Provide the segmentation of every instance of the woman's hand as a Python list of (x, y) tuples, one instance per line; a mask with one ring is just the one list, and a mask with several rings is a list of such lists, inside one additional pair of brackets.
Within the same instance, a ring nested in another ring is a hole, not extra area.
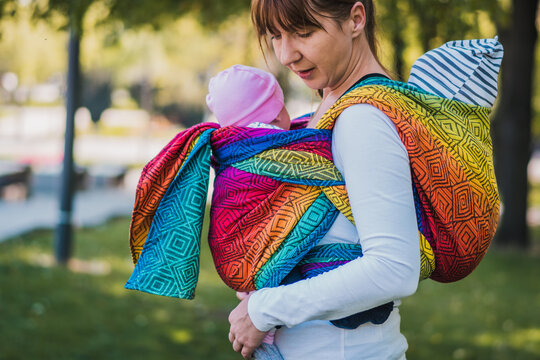
[(254, 351), (261, 343), (266, 334), (266, 332), (259, 331), (253, 324), (248, 313), (248, 303), (251, 293), (245, 293), (237, 292), (237, 296), (241, 301), (239, 305), (230, 313), (229, 318), (230, 325), (229, 339), (232, 344), (234, 351), (240, 352), (244, 359), (250, 359)]

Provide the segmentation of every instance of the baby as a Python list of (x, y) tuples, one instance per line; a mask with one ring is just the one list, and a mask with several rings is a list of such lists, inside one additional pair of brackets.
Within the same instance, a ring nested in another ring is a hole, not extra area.
[(209, 92), (206, 98), (207, 105), (216, 117), (218, 122), (222, 127), (231, 126), (259, 127), (289, 130), (291, 119), (284, 105), (284, 98), (282, 90), (275, 77), (271, 74), (256, 68), (242, 65), (234, 65), (211, 78), (209, 84)]
[[(282, 90), (275, 77), (271, 74), (256, 68), (242, 65), (234, 65), (211, 78), (209, 84), (209, 92), (206, 98), (207, 105), (216, 117), (218, 122), (222, 127), (229, 126), (243, 126), (255, 128), (264, 128), (289, 130), (291, 121), (290, 116), (284, 105), (284, 98)], [(275, 330), (271, 330), (265, 337), (262, 344), (256, 351), (254, 355), (256, 359), (263, 359), (268, 360), (283, 359), (274, 343)], [(238, 291), (237, 296), (240, 300), (250, 294)]]

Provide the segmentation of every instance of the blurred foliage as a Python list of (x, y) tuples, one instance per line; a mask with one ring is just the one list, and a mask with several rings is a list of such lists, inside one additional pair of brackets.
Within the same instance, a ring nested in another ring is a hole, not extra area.
[[(466, 38), (468, 34), (479, 34), (480, 30), (478, 18), (479, 12), (482, 11), (489, 13), (494, 21), (499, 15), (499, 5), (500, 1), (486, 0), (455, 0), (451, 1), (445, 0), (408, 0), (411, 16), (415, 17), (420, 29), (418, 35), (420, 43), (424, 52), (438, 45), (442, 42), (454, 39)], [(425, 10), (429, 8), (429, 12)]]
[[(44, 22), (34, 24), (30, 20), (31, 15), (28, 8), (21, 8), (15, 15), (3, 18), (0, 23), (0, 72), (12, 71), (19, 76), (19, 84), (28, 85), (39, 83), (65, 72), (67, 64), (66, 48), (67, 36), (64, 32), (57, 31), (56, 27)], [(50, 22), (54, 24), (58, 21), (54, 17)]]
[[(92, 229), (79, 229), (76, 233), (76, 244), (73, 262), (68, 269), (52, 265), (52, 231), (39, 231), (17, 237), (0, 244), (0, 317), (7, 326), (0, 327), (0, 357), (4, 359), (155, 359), (216, 360), (239, 359), (227, 339), (229, 311), (237, 304), (233, 291), (225, 286), (215, 271), (206, 240), (202, 240), (201, 271), (195, 299), (191, 301), (162, 297), (124, 289), (123, 285), (133, 269), (127, 241), (128, 219), (120, 219)], [(540, 284), (537, 280), (540, 264), (533, 255), (499, 253), (490, 251), (472, 274), (457, 283), (443, 284), (428, 280), (422, 282), (416, 294), (403, 300), (400, 310), (402, 317), (401, 328), (409, 343), (407, 358), (412, 360), (433, 359), (538, 359), (540, 355), (540, 313), (534, 305), (540, 302)]]
[(439, 46), (448, 41), (461, 39), (491, 37), (496, 36), (496, 24), (504, 22), (509, 13), (509, 0), (384, 0), (380, 0), (377, 4), (379, 27), (383, 36), (383, 56), (388, 67), (401, 79), (406, 79), (408, 75), (408, 70), (416, 58), (428, 50)]
[[(248, 17), (245, 13), (235, 16), (222, 17), (202, 25), (200, 19), (205, 18), (212, 19), (211, 13), (195, 12), (161, 23), (159, 31), (154, 31), (152, 23), (127, 26), (110, 15), (112, 10), (105, 1), (94, 1), (87, 10), (82, 23), (81, 62), (83, 73), (106, 69), (111, 73), (111, 80), (115, 89), (129, 89), (141, 84), (149, 84), (150, 89), (144, 93), (152, 98), (133, 97), (142, 108), (157, 112), (164, 108), (171, 110), (186, 107), (169, 118), (176, 119), (196, 110), (200, 115), (205, 107), (205, 98), (208, 79), (220, 70), (237, 63), (264, 66)], [(37, 2), (33, 6), (20, 6), (14, 16), (4, 18), (0, 23), (0, 33), (6, 35), (0, 41), (0, 72), (13, 71), (18, 75), (20, 84), (30, 86), (37, 83), (50, 81), (52, 77), (63, 76), (67, 60), (65, 44), (67, 40), (66, 33), (58, 30), (66, 26), (65, 13), (68, 9), (59, 5), (66, 2), (54, 2), (57, 11), (36, 10)], [(37, 13), (48, 21), (32, 22)], [(120, 2), (119, 6), (125, 6), (131, 2)], [(141, 2), (148, 7), (151, 2)]]
[(155, 29), (160, 29), (164, 26), (189, 12), (194, 12), (203, 23), (209, 25), (219, 24), (229, 16), (249, 8), (250, 0), (229, 0), (225, 2), (218, 2), (207, 0), (162, 0), (155, 2), (143, 0), (64, 0), (31, 0), (35, 18), (47, 19), (52, 15), (58, 13), (64, 16), (66, 24), (71, 20), (81, 31), (83, 19), (89, 8), (95, 5), (102, 6), (104, 16), (101, 20), (102, 24), (118, 21), (127, 28), (131, 28), (149, 25)]
[[(14, 71), (23, 85), (46, 81), (51, 77), (65, 72), (66, 60), (66, 33), (58, 30), (66, 27), (69, 4), (84, 13), (81, 24), (82, 37), (81, 50), (82, 70), (86, 72), (95, 69), (109, 69), (114, 87), (128, 89), (139, 84), (149, 84), (151, 89), (145, 93), (152, 98), (133, 98), (141, 107), (157, 111), (164, 107), (185, 107), (204, 109), (207, 80), (217, 72), (236, 63), (240, 63), (265, 68), (267, 64), (260, 53), (247, 11), (250, 0), (236, 0), (224, 2), (185, 0), (167, 0), (156, 2), (140, 0), (129, 1), (111, 0), (28, 0), (20, 2), (13, 0), (0, 0), (4, 16), (0, 24), (0, 71)], [(506, 22), (512, 2), (507, 0), (378, 0), (377, 5), (382, 62), (398, 77), (406, 79), (411, 65), (426, 49), (438, 46), (447, 41), (463, 38), (494, 37), (497, 33), (497, 27)], [(283, 88), (289, 88), (288, 81), (296, 81), (280, 71), (270, 56), (269, 67), (283, 79)], [(295, 91), (294, 95), (309, 99), (311, 93)], [(537, 94), (534, 103), (536, 109), (540, 109), (540, 98)], [(47, 21), (30, 22), (30, 18), (41, 18)], [(535, 128), (540, 129), (538, 115)]]
[(0, 0), (0, 18), (4, 18), (9, 16), (13, 16), (16, 12), (18, 7), (18, 1), (16, 0)]
[(536, 182), (533, 182), (529, 183), (529, 187), (530, 185), (528, 203), (529, 207), (540, 207), (540, 183)]
[(114, 0), (107, 0), (106, 3), (110, 10), (110, 19), (116, 19), (121, 21), (127, 27), (136, 27), (142, 25), (149, 24), (155, 29), (160, 29), (166, 24), (189, 12), (194, 13), (204, 26), (216, 26), (225, 20), (231, 15), (236, 14), (244, 10), (249, 9), (250, 4), (250, 0), (231, 0), (225, 1), (203, 0), (162, 0), (158, 2), (151, 2), (144, 0), (134, 0), (130, 1)]
[(61, 29), (65, 29), (72, 24), (77, 31), (77, 34), (82, 34), (82, 24), (84, 16), (88, 10), (96, 0), (32, 0), (29, 4), (33, 11), (33, 17), (48, 20), (58, 14), (62, 15), (65, 19), (65, 22)]
[[(180, 17), (188, 13), (194, 14), (199, 21), (204, 27), (216, 29), (232, 15), (242, 10), (249, 8), (249, 1), (243, 0), (228, 1), (226, 4), (221, 2), (217, 4), (213, 2), (185, 0), (184, 1), (170, 0), (155, 2), (136, 0), (127, 2), (118, 0), (29, 0), (19, 2), (21, 10), (29, 9), (34, 20), (43, 20), (49, 23), (54, 19), (59, 19), (56, 29), (63, 30), (69, 28), (73, 31), (77, 39), (87, 39), (82, 35), (95, 30), (98, 26), (107, 31), (107, 37), (102, 39), (101, 44), (112, 45), (118, 44), (125, 31), (132, 30), (139, 33), (137, 29), (149, 27), (153, 30), (161, 30), (173, 23)], [(162, 61), (156, 61), (155, 54), (165, 51), (160, 45), (168, 45), (161, 42), (151, 41), (142, 52), (140, 57), (133, 57), (142, 59), (147, 73), (134, 82), (151, 83), (159, 90), (146, 92), (141, 95), (157, 94), (155, 99), (141, 98), (139, 104), (150, 111), (158, 111), (163, 107), (170, 109), (182, 108), (184, 104), (188, 104), (189, 109), (184, 109), (170, 119), (186, 118), (186, 114), (191, 114), (193, 108), (198, 107), (197, 113), (202, 113), (203, 109), (200, 91), (192, 91), (201, 89), (201, 81), (208, 80), (207, 72), (208, 66), (204, 69), (189, 68), (189, 73), (199, 81), (195, 86), (189, 86), (189, 90), (184, 91), (183, 95), (192, 94), (197, 97), (194, 104), (193, 99), (163, 99), (175, 91), (161, 84), (148, 73), (149, 63), (162, 69)], [(187, 88), (185, 79), (181, 78), (177, 85)], [(202, 42), (193, 48), (202, 49)], [(197, 59), (196, 54), (191, 53), (191, 59)], [(87, 17), (91, 19), (91, 24), (88, 28)], [(166, 74), (167, 82), (170, 82), (170, 75)], [(103, 68), (103, 62), (96, 67)], [(96, 113), (95, 109), (91, 109), (92, 115)], [(90, 92), (86, 91), (86, 99)], [(154, 56), (147, 56), (150, 52)], [(91, 16), (87, 15), (93, 10)], [(153, 32), (154, 38), (157, 33)], [(82, 83), (83, 89), (86, 84)], [(94, 108), (97, 103), (93, 102)]]

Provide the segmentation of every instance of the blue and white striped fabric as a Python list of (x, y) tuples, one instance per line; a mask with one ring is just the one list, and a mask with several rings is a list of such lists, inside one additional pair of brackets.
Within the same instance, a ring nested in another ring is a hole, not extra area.
[(498, 75), (503, 56), (503, 47), (496, 37), (491, 39), (451, 41), (438, 48), (429, 51), (416, 60), (412, 67), (408, 82), (424, 90), (446, 98), (458, 100), (469, 104), (492, 107), (495, 101), (497, 94)]

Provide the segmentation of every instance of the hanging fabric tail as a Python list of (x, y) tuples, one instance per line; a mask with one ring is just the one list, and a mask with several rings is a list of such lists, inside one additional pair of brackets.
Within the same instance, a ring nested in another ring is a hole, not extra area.
[(132, 218), (130, 233), (130, 241), (135, 269), (127, 283), (126, 288), (162, 295), (189, 299), (193, 298), (199, 270), (200, 240), (208, 189), (211, 151), (210, 146), (210, 137), (216, 126), (206, 123), (180, 133), (145, 167), (137, 188), (136, 202)]

